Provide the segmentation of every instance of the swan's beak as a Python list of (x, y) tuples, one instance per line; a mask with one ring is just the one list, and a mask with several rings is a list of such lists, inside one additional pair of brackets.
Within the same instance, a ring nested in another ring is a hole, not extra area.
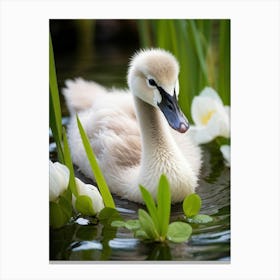
[(162, 101), (158, 104), (158, 106), (163, 113), (168, 122), (171, 127), (181, 133), (185, 133), (189, 128), (189, 124), (186, 118), (180, 109), (176, 97), (175, 92), (173, 96), (167, 93), (163, 88), (159, 87), (157, 87), (162, 97)]

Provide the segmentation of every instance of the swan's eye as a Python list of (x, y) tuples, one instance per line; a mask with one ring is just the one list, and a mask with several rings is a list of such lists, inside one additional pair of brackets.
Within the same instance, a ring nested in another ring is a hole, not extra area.
[(148, 82), (150, 86), (157, 86), (157, 85), (154, 79), (148, 79)]

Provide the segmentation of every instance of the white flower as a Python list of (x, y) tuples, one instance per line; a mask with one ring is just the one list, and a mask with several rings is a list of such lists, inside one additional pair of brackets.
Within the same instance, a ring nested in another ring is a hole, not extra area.
[(228, 138), (230, 134), (229, 118), (230, 110), (229, 106), (224, 106), (219, 96), (216, 91), (209, 87), (206, 87), (200, 94), (199, 96), (194, 97), (191, 108), (191, 112), (192, 116), (195, 126), (191, 126), (190, 133), (196, 142), (200, 144), (205, 143), (212, 141), (215, 137), (222, 136)]
[(230, 146), (228, 145), (222, 145), (220, 148), (220, 150), (225, 160), (225, 162), (226, 166), (230, 166)]
[[(90, 184), (86, 184), (79, 179), (77, 178), (75, 178), (77, 190), (79, 196), (83, 195), (87, 196), (91, 199), (94, 211), (97, 213), (101, 211), (104, 207), (103, 199), (102, 198), (97, 188), (94, 186)], [(73, 206), (75, 209), (76, 198), (77, 197), (73, 196)]]
[(69, 182), (70, 173), (68, 168), (64, 165), (58, 162), (53, 163), (52, 161), (49, 161), (49, 199), (50, 201), (54, 201), (67, 189)]

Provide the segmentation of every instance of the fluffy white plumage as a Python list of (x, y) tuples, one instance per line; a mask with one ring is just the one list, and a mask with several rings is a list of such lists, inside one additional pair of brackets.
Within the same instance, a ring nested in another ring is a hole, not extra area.
[(195, 191), (197, 185), (198, 175), (201, 163), (201, 153), (199, 147), (191, 141), (188, 133), (180, 133), (170, 127), (164, 115), (160, 110), (158, 105), (163, 97), (159, 93), (158, 88), (149, 85), (149, 79), (153, 79), (165, 92), (172, 94), (178, 87), (178, 76), (179, 66), (174, 56), (164, 50), (156, 49), (140, 51), (131, 60), (128, 73), (128, 83), (130, 91), (109, 90), (94, 82), (89, 82), (80, 78), (66, 81), (66, 88), (62, 89), (71, 116), (68, 128), (68, 138), (74, 164), (87, 176), (94, 179), (83, 146), (76, 123), (75, 113), (77, 112), (90, 141), (106, 180), (112, 192), (124, 198), (137, 202), (143, 202), (139, 188), (139, 184), (145, 186), (156, 198), (157, 186), (159, 178), (163, 172), (168, 178), (171, 188), (172, 202), (182, 201), (185, 196)]

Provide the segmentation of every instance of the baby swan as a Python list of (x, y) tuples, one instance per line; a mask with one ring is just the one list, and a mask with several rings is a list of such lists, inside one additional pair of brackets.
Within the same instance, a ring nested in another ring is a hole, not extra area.
[(179, 108), (177, 100), (179, 92), (178, 76), (179, 72), (179, 66), (177, 61), (171, 53), (160, 49), (152, 49), (138, 52), (133, 56), (128, 69), (128, 83), (131, 94), (125, 91), (109, 90), (93, 82), (87, 82), (81, 79), (73, 81), (66, 81), (66, 87), (63, 91), (71, 116), (68, 128), (68, 138), (74, 164), (87, 176), (94, 180), (94, 176), (91, 171), (76, 124), (75, 113), (77, 112), (90, 141), (110, 190), (121, 197), (137, 202), (143, 202), (139, 188), (140, 184), (146, 187), (155, 199), (157, 192), (157, 186), (160, 176), (164, 173), (168, 178), (171, 189), (172, 203), (181, 201), (188, 195), (194, 192), (197, 185), (198, 175), (201, 163), (201, 155), (200, 148), (191, 141), (190, 136), (186, 132), (189, 127), (187, 120)]

